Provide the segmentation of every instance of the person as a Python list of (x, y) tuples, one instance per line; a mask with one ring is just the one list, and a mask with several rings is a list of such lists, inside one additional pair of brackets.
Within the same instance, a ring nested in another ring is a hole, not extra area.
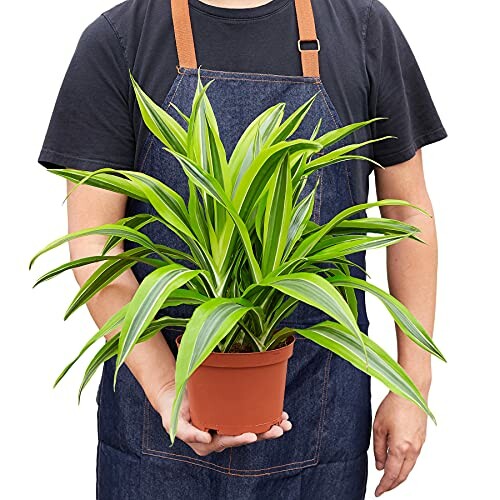
[[(375, 117), (388, 117), (354, 134), (356, 142), (391, 134), (398, 137), (364, 147), (360, 152), (384, 165), (385, 170), (364, 162), (353, 161), (323, 169), (314, 217), (322, 224), (343, 208), (367, 200), (369, 175), (374, 173), (378, 198), (406, 199), (433, 214), (423, 172), (422, 147), (447, 137), (412, 50), (393, 16), (379, 0), (204, 0), (127, 0), (101, 15), (83, 31), (60, 90), (38, 161), (45, 167), (95, 170), (104, 167), (144, 171), (181, 191), (185, 186), (181, 168), (144, 126), (130, 83), (129, 70), (147, 93), (182, 124), (177, 108), (188, 114), (199, 71), (203, 82), (215, 80), (208, 91), (228, 156), (244, 128), (266, 107), (284, 101), (287, 115), (319, 90), (306, 120), (297, 133), (310, 133), (321, 117), (320, 134), (343, 125)], [(172, 448), (168, 439), (169, 419), (174, 394), (175, 330), (167, 329), (135, 348), (120, 372), (115, 393), (112, 388), (113, 359), (106, 362), (98, 392), (97, 499), (254, 499), (258, 498), (358, 500), (365, 497), (372, 423), (370, 378), (335, 355), (303, 339), (289, 363), (283, 422), (260, 435), (225, 436), (203, 431), (190, 424), (189, 394), (184, 398), (177, 438)], [(387, 249), (388, 282), (391, 293), (405, 304), (432, 335), (434, 319), (437, 263), (437, 243), (435, 221), (405, 207), (385, 206), (380, 214), (419, 226), (427, 246), (409, 239)], [(372, 425), (376, 469), (384, 471), (375, 493), (376, 497), (402, 484), (413, 468), (425, 439), (427, 419), (422, 410), (390, 392), (379, 406)], [(69, 232), (110, 222), (148, 210), (145, 204), (116, 193), (82, 185), (67, 199)], [(98, 327), (129, 300), (150, 268), (141, 262), (90, 300), (87, 306)], [(396, 326), (398, 359), (427, 399), (431, 381), (430, 355), (408, 340)], [(302, 328), (326, 319), (321, 312), (302, 305), (283, 323)], [(71, 241), (71, 259), (99, 253), (104, 241), (95, 236)], [(363, 294), (358, 292), (359, 326), (367, 334), (369, 323)], [(154, 239), (174, 244), (172, 237), (150, 224), (142, 230)], [(98, 263), (73, 270), (78, 283), (83, 285)], [(364, 265), (364, 252), (353, 256), (356, 263)], [(127, 242), (112, 251), (126, 250)], [(186, 311), (173, 308), (173, 316)]]

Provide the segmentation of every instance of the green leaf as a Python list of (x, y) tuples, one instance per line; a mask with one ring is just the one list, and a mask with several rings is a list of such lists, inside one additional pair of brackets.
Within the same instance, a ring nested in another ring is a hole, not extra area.
[(332, 231), (339, 223), (353, 215), (373, 207), (387, 206), (391, 205), (398, 206), (406, 206), (411, 207), (427, 215), (430, 215), (422, 209), (404, 200), (390, 199), (387, 199), (374, 202), (354, 205), (342, 211), (336, 215), (327, 223), (310, 232), (301, 242), (293, 253), (292, 255), (292, 259), (301, 258), (309, 254), (309, 253), (323, 237)]
[(296, 131), (309, 111), (320, 91), (318, 91), (303, 104), (296, 109), (270, 136), (266, 142), (265, 146), (278, 143), (287, 139)]
[(238, 322), (251, 308), (241, 299), (214, 298), (198, 307), (187, 325), (181, 340), (176, 362), (176, 394), (171, 415), (170, 438), (173, 445), (177, 429), (178, 415), (187, 380), (201, 363), (202, 363)]
[(231, 155), (229, 162), (229, 169), (232, 175), (232, 184), (231, 188), (236, 188), (250, 165), (260, 152), (263, 144), (268, 139), (270, 135), (276, 128), (283, 116), (285, 103), (279, 103), (267, 109), (253, 120), (240, 137)]
[(311, 167), (306, 164), (303, 169), (299, 171), (299, 174), (309, 176), (314, 172), (318, 170), (327, 166), (331, 167), (333, 165), (347, 161), (354, 160), (362, 161), (366, 161), (373, 164), (378, 167), (384, 168), (381, 164), (372, 159), (371, 158), (359, 155), (342, 155), (324, 164), (319, 162)]
[(187, 133), (178, 122), (146, 95), (130, 73), (130, 77), (143, 120), (150, 131), (165, 145), (174, 150), (184, 154), (186, 152), (187, 138)]
[(387, 235), (394, 235), (395, 233), (399, 233), (403, 234), (421, 232), (418, 227), (405, 223), (399, 220), (379, 217), (374, 218), (368, 217), (357, 219), (350, 219), (342, 221), (336, 225), (332, 232), (336, 234), (349, 233), (347, 234), (360, 233), (365, 233), (369, 232), (374, 233), (381, 233)]
[(271, 286), (285, 294), (299, 300), (324, 312), (343, 325), (359, 337), (361, 346), (361, 333), (355, 317), (352, 312), (348, 304), (337, 289), (328, 282), (325, 278), (311, 273), (301, 273), (300, 272), (264, 280), (259, 284), (262, 286)]
[(341, 357), (362, 371), (378, 379), (393, 392), (413, 402), (430, 416), (435, 424), (435, 418), (418, 389), (400, 365), (395, 361), (379, 346), (363, 333), (360, 334), (368, 356), (368, 365), (364, 360), (364, 352), (360, 347), (358, 339), (346, 328), (341, 325), (327, 321), (306, 329), (293, 329), (299, 334), (328, 349)]
[(136, 230), (119, 224), (105, 224), (100, 226), (92, 228), (87, 228), (79, 231), (73, 232), (55, 240), (38, 252), (31, 260), (29, 266), (30, 270), (36, 260), (43, 254), (65, 243), (77, 238), (90, 235), (100, 235), (115, 236), (132, 241), (142, 246), (151, 250), (156, 253), (160, 253), (155, 245), (150, 239), (150, 238)]
[(267, 198), (267, 204), (264, 221), (263, 247), (262, 262), (262, 271), (264, 276), (273, 270), (280, 264), (285, 248), (290, 224), (292, 205), (292, 187), (289, 166), (289, 159), (288, 154), (285, 154), (281, 162), (270, 186)]
[(313, 252), (306, 257), (310, 261), (328, 261), (332, 259), (367, 250), (386, 247), (397, 243), (408, 237), (407, 235), (389, 236), (349, 236), (349, 240), (338, 243), (335, 243), (315, 253)]
[(319, 182), (319, 178), (314, 187), (309, 194), (302, 199), (294, 208), (292, 213), (291, 220), (288, 232), (287, 240), (284, 254), (286, 258), (293, 249), (295, 245), (300, 239), (307, 224), (312, 214), (314, 206), (316, 192)]
[(306, 172), (311, 172), (318, 169), (331, 164), (336, 160), (341, 157), (346, 155), (352, 151), (373, 143), (379, 142), (391, 138), (395, 138), (392, 136), (386, 136), (384, 137), (378, 138), (370, 140), (360, 143), (348, 145), (335, 150), (325, 154), (316, 159), (311, 161), (306, 164)]
[(139, 247), (123, 252), (126, 258), (121, 258), (109, 260), (98, 267), (80, 288), (68, 308), (63, 319), (65, 320), (79, 308), (87, 302), (100, 291), (129, 269), (135, 265), (137, 261), (127, 258), (131, 256), (140, 257), (144, 257), (150, 253), (150, 250)]
[[(138, 230), (155, 221), (158, 220), (155, 216), (148, 214), (144, 213), (141, 213), (128, 217), (123, 218), (115, 222), (115, 224), (120, 224)], [(115, 236), (110, 236), (107, 241), (102, 250), (101, 255), (106, 255), (109, 251), (120, 243), (122, 239)]]
[(128, 260), (132, 263), (142, 262), (157, 267), (165, 265), (167, 264), (163, 261), (156, 259), (142, 258), (134, 255), (128, 256), (125, 251), (118, 255), (103, 255), (86, 257), (74, 260), (61, 265), (44, 274), (37, 280), (33, 286), (33, 288), (45, 281), (49, 280), (65, 271), (90, 264), (105, 261), (117, 261), (121, 260), (125, 261)]
[(71, 368), (82, 356), (85, 352), (101, 338), (110, 333), (122, 323), (128, 306), (128, 303), (108, 319), (102, 327), (91, 338), (84, 346), (76, 357), (65, 367), (56, 380), (53, 387), (56, 387), (61, 380)]
[(158, 213), (159, 215), (179, 237), (185, 240), (185, 236), (192, 239), (194, 235), (189, 227), (189, 217), (185, 203), (182, 197), (176, 192), (168, 186), (153, 177), (141, 172), (126, 173), (130, 179), (134, 179), (140, 186), (146, 196), (148, 201)]
[(201, 272), (197, 270), (191, 270), (178, 264), (172, 264), (153, 271), (146, 276), (140, 284), (131, 300), (124, 320), (119, 344), (117, 361), (115, 375), (115, 384), (117, 372), (134, 346), (139, 337), (153, 319), (171, 293), (182, 286)]
[(317, 138), (317, 141), (321, 143), (325, 149), (330, 146), (340, 141), (349, 135), (362, 128), (376, 121), (387, 119), (379, 117), (366, 121), (355, 123), (333, 130), (329, 131), (323, 135)]
[(335, 276), (327, 278), (329, 282), (336, 286), (350, 287), (365, 291), (375, 296), (382, 302), (403, 332), (414, 342), (427, 351), (444, 361), (447, 361), (425, 329), (410, 311), (398, 300), (385, 291), (364, 280), (350, 276), (335, 275)]
[(233, 202), (242, 219), (246, 221), (253, 208), (268, 184), (278, 165), (282, 160), (283, 155), (288, 151), (290, 156), (307, 151), (313, 152), (319, 150), (317, 142), (300, 139), (291, 141), (278, 143), (268, 148), (264, 148), (251, 164), (243, 176), (233, 196)]
[[(80, 169), (58, 168), (53, 169), (47, 169), (47, 171), (71, 181), (74, 183), (78, 183), (85, 179), (84, 183), (94, 187), (100, 188), (105, 190), (127, 195), (128, 197), (142, 201), (146, 201), (146, 198), (141, 190), (137, 188), (134, 184), (120, 175), (124, 170), (117, 171), (107, 168), (98, 170), (93, 172)], [(89, 178), (90, 173), (95, 174)]]
[[(243, 221), (239, 215), (232, 202), (227, 196), (222, 187), (211, 175), (200, 168), (185, 156), (178, 154), (172, 153), (177, 157), (186, 173), (191, 180), (205, 192), (211, 196), (227, 210), (237, 228), (248, 257), (255, 281), (260, 281), (262, 274), (258, 263), (254, 254), (249, 233)], [(229, 242), (232, 238), (221, 236), (222, 242), (221, 247), (231, 249)], [(231, 258), (230, 252), (228, 251), (229, 258)], [(227, 234), (232, 235), (231, 230)]]
[[(83, 390), (101, 365), (117, 355), (118, 347), (119, 335), (115, 335), (104, 344), (88, 365), (78, 392), (78, 403), (80, 403), (81, 395)], [(149, 328), (138, 340), (137, 343), (141, 343), (146, 341), (153, 337), (158, 333), (159, 329), (151, 332)]]

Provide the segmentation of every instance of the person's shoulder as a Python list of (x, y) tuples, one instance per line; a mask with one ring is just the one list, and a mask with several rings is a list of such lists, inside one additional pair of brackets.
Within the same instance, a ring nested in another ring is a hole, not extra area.
[(314, 7), (317, 5), (324, 8), (333, 13), (337, 20), (351, 29), (354, 28), (357, 32), (356, 27), (363, 30), (374, 8), (378, 8), (378, 0), (317, 0), (317, 3), (313, 3)]
[(149, 41), (151, 37), (156, 36), (158, 30), (168, 24), (168, 19), (171, 15), (170, 2), (163, 0), (126, 0), (99, 14), (84, 30), (82, 36), (82, 41), (85, 47), (107, 48), (111, 45), (119, 45), (129, 62), (133, 59), (138, 46), (144, 40)]
[(110, 9), (102, 13), (102, 16), (119, 32), (129, 33), (135, 27), (143, 25), (146, 18), (153, 17), (163, 9), (161, 8), (170, 10), (170, 3), (163, 0), (127, 0), (116, 5)]

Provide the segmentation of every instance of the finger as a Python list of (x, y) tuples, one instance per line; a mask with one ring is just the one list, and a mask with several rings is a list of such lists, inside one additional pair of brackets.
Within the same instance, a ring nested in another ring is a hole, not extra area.
[(257, 436), (257, 440), (275, 439), (282, 436), (284, 433), (284, 429), (279, 425), (273, 425), (269, 430), (263, 433), (259, 433)]
[(376, 466), (377, 470), (381, 470), (384, 468), (387, 458), (387, 432), (385, 429), (374, 426), (373, 437), (373, 447), (375, 459)]
[(203, 431), (199, 429), (186, 420), (180, 419), (178, 424), (177, 437), (183, 441), (187, 443), (193, 443), (208, 444), (212, 442), (212, 435), (208, 432)]
[(279, 425), (283, 430), (283, 431), (287, 432), (287, 431), (291, 430), (292, 426), (292, 424), (290, 421), (286, 420), (283, 420)]
[(391, 490), (395, 488), (405, 481), (414, 467), (417, 460), (418, 454), (408, 454), (405, 458), (400, 473), (398, 477), (391, 487)]
[(404, 460), (404, 456), (389, 449), (384, 469), (384, 474), (380, 482), (375, 491), (375, 496), (378, 497), (383, 493), (389, 490), (393, 484), (397, 479), (400, 473)]
[(291, 430), (292, 426), (292, 424), (289, 420), (289, 416), (287, 412), (283, 411), (282, 414), (282, 419), (278, 425), (282, 428), (285, 432)]
[(249, 432), (240, 435), (234, 436), (223, 435), (215, 434), (212, 441), (208, 447), (213, 451), (220, 452), (227, 448), (241, 446), (255, 442), (257, 439), (257, 434)]

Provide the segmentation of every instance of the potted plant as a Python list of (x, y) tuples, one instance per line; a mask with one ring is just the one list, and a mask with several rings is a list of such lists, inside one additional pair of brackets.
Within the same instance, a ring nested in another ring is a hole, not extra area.
[[(228, 160), (207, 93), (209, 85), (198, 82), (189, 117), (176, 108), (185, 123), (185, 128), (146, 95), (130, 75), (144, 123), (163, 144), (167, 154), (175, 155), (188, 180), (190, 198), (186, 200), (161, 181), (138, 171), (105, 168), (92, 172), (75, 169), (48, 169), (53, 173), (74, 182), (113, 191), (150, 203), (155, 215), (141, 214), (62, 236), (38, 252), (31, 261), (30, 267), (40, 255), (77, 237), (100, 234), (109, 236), (101, 254), (65, 263), (40, 277), (35, 286), (67, 270), (94, 262), (103, 262), (83, 286), (68, 308), (65, 319), (136, 262), (145, 262), (152, 267), (129, 303), (111, 317), (56, 379), (56, 385), (77, 360), (102, 337), (117, 328), (121, 329), (97, 351), (86, 370), (78, 396), (102, 363), (116, 356), (116, 374), (133, 348), (168, 326), (183, 326), (176, 363), (176, 397), (172, 411), (170, 438), (174, 443), (181, 400), (188, 385), (193, 423), (203, 429), (215, 428), (224, 433), (263, 432), (279, 421), (283, 407), (287, 360), (292, 355), (295, 333), (303, 336), (338, 355), (386, 385), (392, 391), (412, 401), (435, 420), (419, 390), (399, 364), (358, 328), (355, 288), (378, 296), (403, 332), (421, 348), (445, 360), (429, 335), (409, 310), (394, 297), (366, 281), (351, 276), (350, 253), (392, 245), (408, 238), (418, 240), (419, 229), (397, 220), (380, 218), (351, 219), (355, 214), (374, 206), (403, 205), (423, 211), (403, 200), (385, 200), (357, 205), (338, 213), (327, 224), (319, 225), (311, 220), (316, 186), (307, 196), (302, 193), (307, 178), (320, 168), (335, 168), (338, 163), (354, 159), (372, 160), (353, 153), (356, 149), (376, 140), (339, 147), (326, 153), (317, 154), (375, 120), (351, 124), (318, 137), (319, 123), (310, 138), (290, 140), (315, 100), (315, 95), (283, 120), (283, 102), (267, 109), (248, 126)], [(291, 314), (300, 302), (318, 308), (332, 319), (307, 328), (278, 328), (279, 322)], [(190, 252), (182, 252), (153, 241), (139, 230), (156, 220), (184, 241)], [(194, 303), (195, 310), (189, 318), (176, 318), (163, 314), (170, 306)], [(124, 239), (134, 242), (135, 247), (114, 256), (107, 252)], [(238, 405), (229, 403), (238, 395)]]

